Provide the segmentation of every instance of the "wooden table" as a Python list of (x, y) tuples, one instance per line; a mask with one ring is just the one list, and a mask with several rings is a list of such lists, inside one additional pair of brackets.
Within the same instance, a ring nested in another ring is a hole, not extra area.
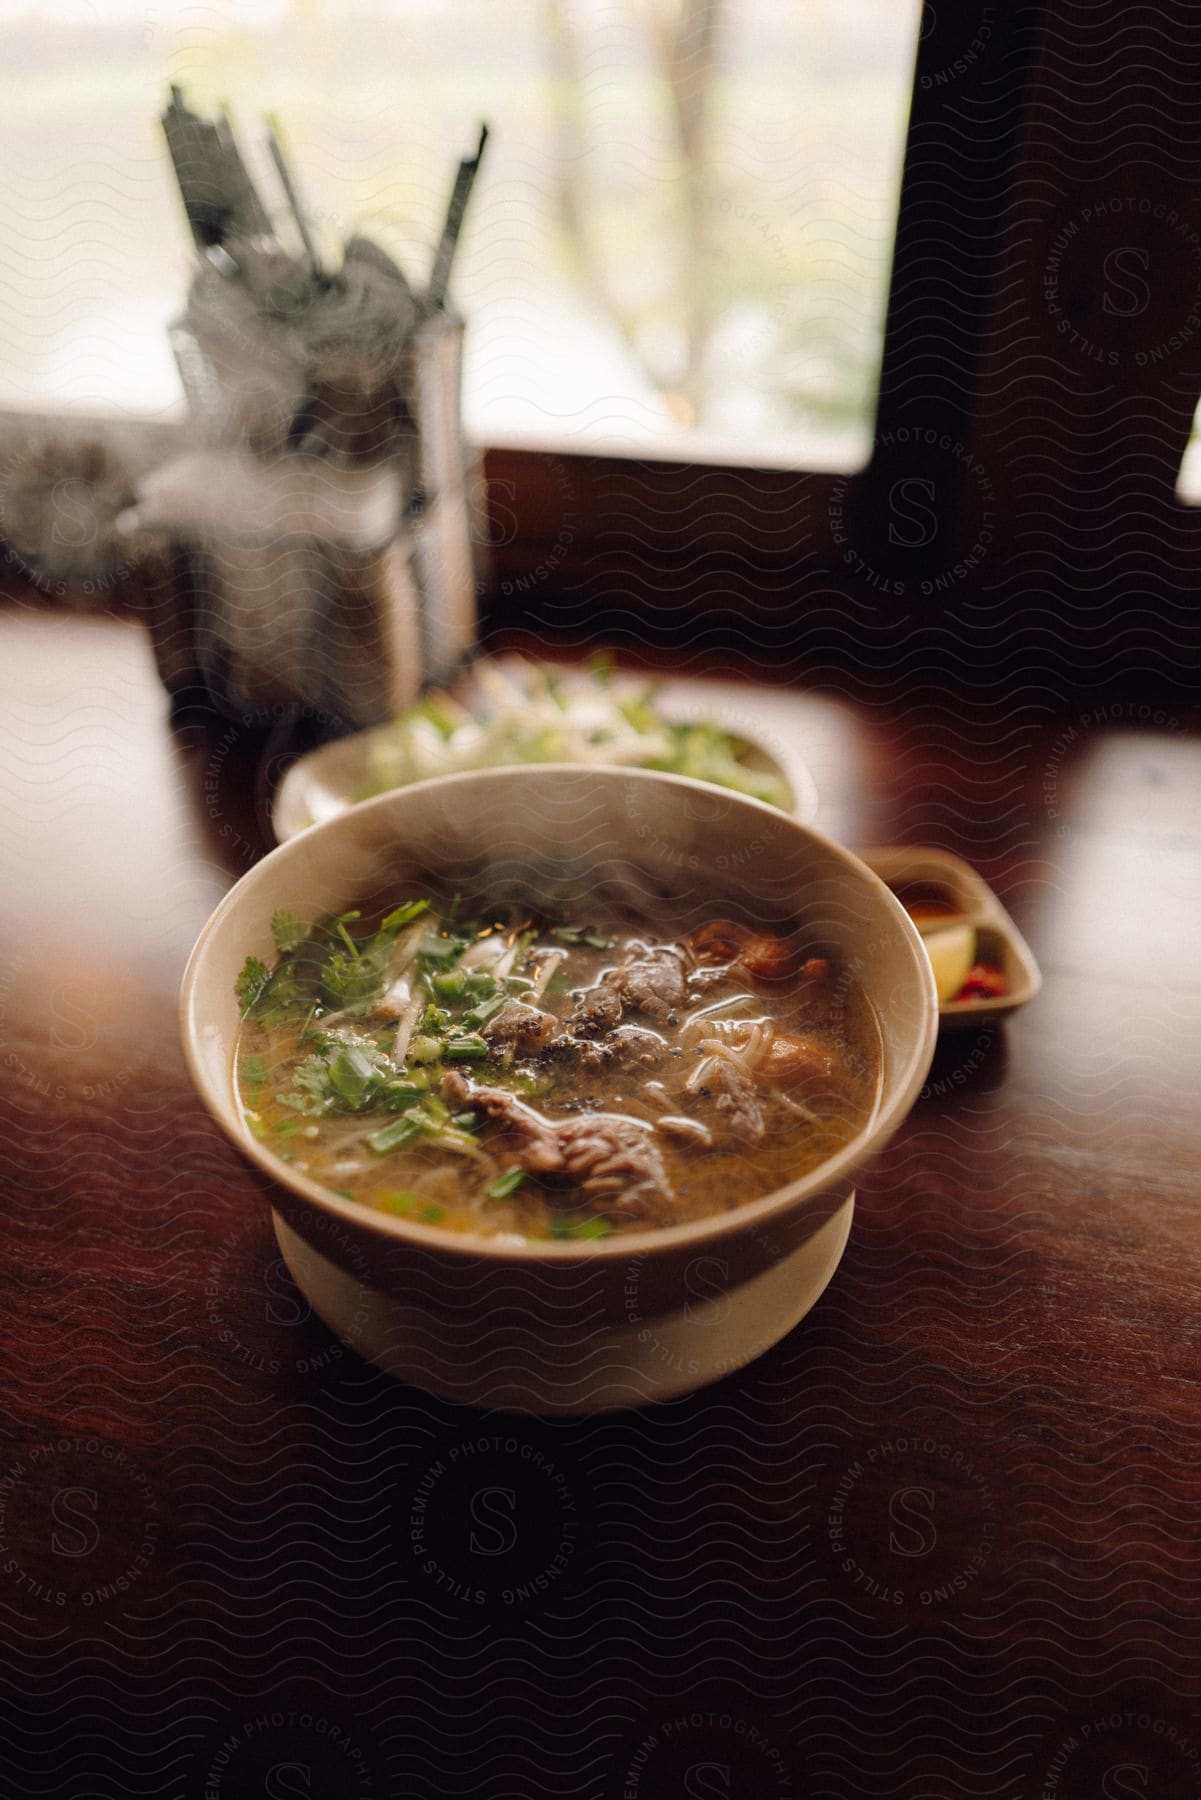
[(778, 1349), (708, 1392), (642, 1414), (554, 1424), (458, 1412), (365, 1367), (310, 1317), (277, 1258), (261, 1186), (192, 1098), (178, 1047), (174, 997), (189, 945), (220, 894), (263, 850), (272, 754), (236, 724), (169, 717), (137, 625), (11, 608), (1, 624), (0, 1162), (9, 1240), (0, 1317), (5, 1366), (0, 1538), (4, 1791), (88, 1796), (405, 1795), (772, 1797), (1201, 1795), (1198, 1312), (1201, 1277), (1201, 740), (1180, 708), (1099, 696), (1055, 701), (1046, 689), (846, 697), (746, 686), (747, 704), (809, 759), (822, 798), (818, 823), (850, 842), (929, 842), (962, 852), (996, 885), (1043, 962), (1044, 994), (1004, 1030), (946, 1041), (919, 1105), (862, 1192), (847, 1257), (817, 1309)]

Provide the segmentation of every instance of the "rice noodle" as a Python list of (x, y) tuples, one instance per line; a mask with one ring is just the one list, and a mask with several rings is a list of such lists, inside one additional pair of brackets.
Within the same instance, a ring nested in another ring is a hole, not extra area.
[(741, 1053), (719, 1039), (711, 1039), (703, 1042), (701, 1048), (709, 1054), (710, 1060), (723, 1062), (732, 1067), (749, 1081), (754, 1082), (754, 1075), (748, 1062)]
[(658, 1080), (650, 1080), (642, 1083), (642, 1095), (652, 1106), (661, 1111), (672, 1106), (674, 1102), (664, 1083)]
[(500, 980), (510, 974), (522, 948), (519, 935), (504, 953), (494, 964), (492, 971), (496, 979)]
[(490, 1175), (499, 1172), (499, 1166), (493, 1156), (465, 1132), (461, 1134), (443, 1133), (430, 1140), (432, 1147), (452, 1152), (467, 1157), (484, 1166), (485, 1172)]
[(404, 975), (415, 960), (424, 931), (424, 924), (419, 920), (399, 937), (394, 946), (385, 969), (385, 978), (395, 985), (399, 978)]
[(789, 1096), (782, 1094), (777, 1094), (776, 1099), (778, 1104), (791, 1111), (809, 1123), (818, 1122), (820, 1115), (802, 1103)]
[(685, 1084), (685, 1092), (693, 1092), (705, 1082), (717, 1059), (711, 1055), (700, 1062), (692, 1072)]
[(402, 1016), (409, 1004), (412, 997), (410, 980), (407, 975), (401, 974), (384, 993), (378, 1003), (377, 1009), (398, 1018)]
[(659, 1129), (671, 1135), (694, 1138), (707, 1147), (712, 1144), (712, 1134), (702, 1122), (677, 1114), (661, 1116), (656, 1123)]
[(743, 994), (727, 998), (698, 1009), (687, 1016), (679, 1030), (679, 1040), (687, 1048), (696, 1043), (700, 1034), (713, 1031), (726, 1023), (739, 1023), (741, 1022), (718, 1017), (734, 1009), (744, 1007), (752, 1003), (753, 996)]

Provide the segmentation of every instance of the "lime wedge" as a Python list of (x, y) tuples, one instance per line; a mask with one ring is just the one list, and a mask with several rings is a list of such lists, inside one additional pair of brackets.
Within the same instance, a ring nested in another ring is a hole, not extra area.
[(933, 969), (939, 1003), (943, 1005), (954, 998), (966, 979), (975, 960), (976, 948), (976, 931), (974, 925), (962, 923), (926, 933), (922, 939)]

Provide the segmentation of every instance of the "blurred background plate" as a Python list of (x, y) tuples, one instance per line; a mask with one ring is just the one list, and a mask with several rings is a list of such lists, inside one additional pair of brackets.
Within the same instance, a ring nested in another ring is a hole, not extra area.
[[(445, 767), (431, 766), (399, 780), (380, 779), (398, 730), (395, 722), (339, 738), (301, 756), (283, 775), (272, 808), (272, 824), (277, 840), (284, 842), (313, 825), (333, 817), (376, 792), (470, 766), (497, 766), (490, 757), (474, 765), (447, 762)], [(779, 805), (803, 823), (813, 822), (819, 798), (809, 767), (787, 743), (758, 730), (746, 711), (745, 686), (737, 690), (741, 706), (728, 704), (724, 682), (668, 681), (655, 689), (654, 707), (666, 725), (715, 726), (726, 735), (735, 762), (748, 776), (765, 778), (779, 789)], [(601, 688), (592, 676), (577, 669), (531, 664), (516, 658), (480, 659), (449, 692), (451, 703), (469, 713), (495, 702), (486, 686), (495, 675), (507, 684), (531, 672), (547, 673), (566, 695), (588, 697), (609, 694), (622, 699), (643, 694), (652, 684), (643, 678), (614, 674), (611, 691)], [(600, 749), (579, 760), (605, 761)], [(576, 760), (568, 754), (529, 760)], [(436, 708), (447, 696), (426, 696)], [(517, 759), (506, 756), (495, 760), (511, 762)]]

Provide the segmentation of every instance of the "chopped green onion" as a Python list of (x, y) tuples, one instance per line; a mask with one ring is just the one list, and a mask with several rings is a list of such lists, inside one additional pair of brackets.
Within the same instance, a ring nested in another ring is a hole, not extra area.
[(610, 1235), (614, 1228), (608, 1220), (598, 1217), (581, 1220), (573, 1220), (555, 1217), (551, 1220), (550, 1235), (557, 1240), (596, 1240)]
[(364, 1106), (381, 1084), (381, 1072), (376, 1062), (363, 1046), (351, 1045), (343, 1049), (329, 1067), (329, 1085), (337, 1096), (355, 1108)]
[(614, 1228), (610, 1221), (600, 1217), (595, 1217), (583, 1221), (576, 1225), (572, 1234), (576, 1239), (591, 1240), (599, 1239), (611, 1234)]
[(418, 1030), (422, 1033), (433, 1033), (444, 1030), (452, 1023), (452, 1016), (450, 1012), (432, 1003), (426, 1008), (419, 1022)]
[(519, 975), (505, 976), (505, 984), (508, 991), (512, 994), (516, 994), (529, 991), (536, 985), (530, 978)]
[(371, 1134), (366, 1141), (368, 1146), (376, 1155), (386, 1155), (422, 1133), (421, 1124), (412, 1116), (407, 1114)]
[(473, 1111), (465, 1111), (452, 1116), (450, 1123), (461, 1131), (472, 1131), (478, 1126), (478, 1114)]
[(487, 1000), (483, 1001), (464, 1015), (463, 1024), (474, 1027), (479, 1027), (487, 1023), (500, 1012), (507, 1003), (507, 996), (499, 995)]
[(480, 1060), (488, 1056), (489, 1047), (484, 1039), (476, 1035), (467, 1035), (460, 1037), (448, 1039), (443, 1050), (447, 1061), (463, 1061)]
[(492, 973), (486, 970), (467, 972), (463, 978), (466, 993), (474, 1000), (489, 999), (496, 991), (497, 983)]
[(430, 1204), (423, 1207), (419, 1216), (422, 1222), (433, 1224), (441, 1222), (445, 1215), (445, 1210), (442, 1206), (435, 1204)]
[(275, 1136), (283, 1138), (295, 1135), (305, 1129), (305, 1123), (302, 1117), (294, 1117), (280, 1121), (272, 1127)]
[(438, 1039), (429, 1035), (418, 1035), (409, 1044), (406, 1061), (418, 1065), (430, 1064), (438, 1061), (442, 1053), (442, 1045)]
[(468, 977), (461, 971), (452, 971), (447, 973), (435, 973), (430, 976), (429, 985), (438, 1000), (458, 1000), (463, 998), (467, 987)]
[(527, 1179), (527, 1170), (518, 1166), (513, 1166), (486, 1187), (485, 1192), (488, 1197), (495, 1199), (503, 1199), (514, 1193)]

